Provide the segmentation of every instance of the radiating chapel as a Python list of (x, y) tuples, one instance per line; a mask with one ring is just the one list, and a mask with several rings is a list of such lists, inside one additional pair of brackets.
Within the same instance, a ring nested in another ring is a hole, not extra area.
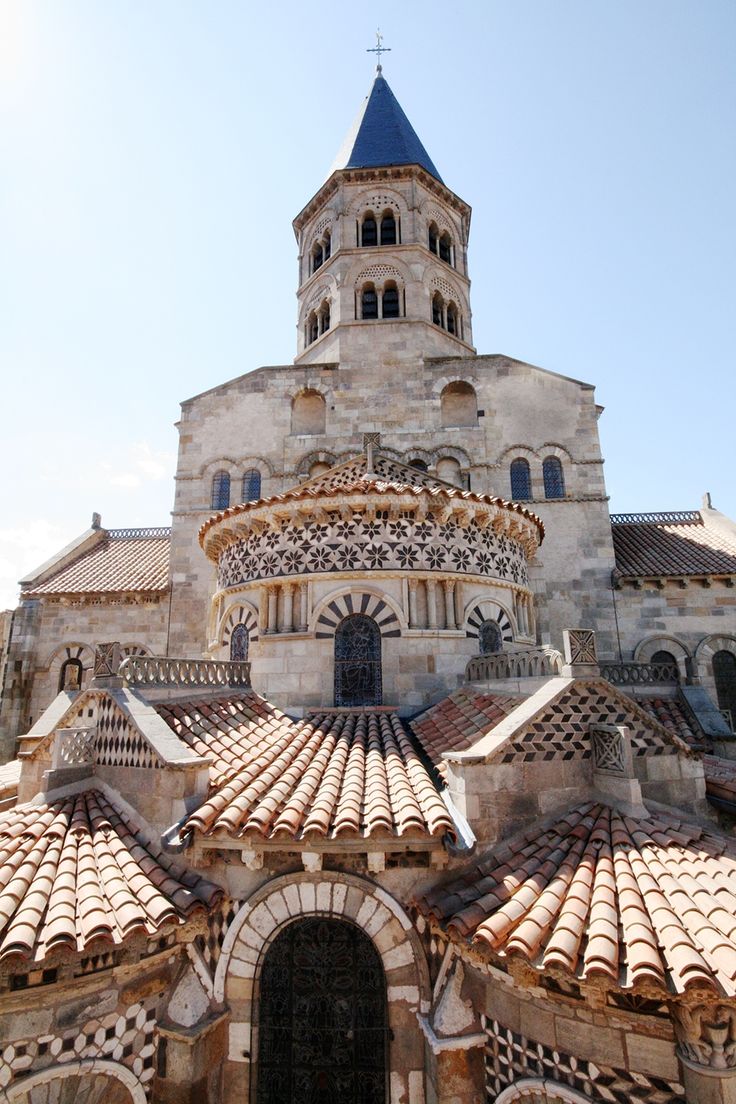
[(87, 532), (21, 581), (20, 605), (4, 623), (0, 727), (0, 1104), (10, 1104), (575, 1104), (583, 1101), (736, 1104), (736, 526), (705, 498), (697, 510), (610, 515), (597, 424), (602, 413), (591, 384), (473, 347), (469, 262), (470, 208), (444, 181), (378, 67), (374, 82), (325, 180), (294, 220), (298, 259), (296, 355), (292, 364), (259, 368), (183, 402), (171, 529), (106, 529), (96, 513)]

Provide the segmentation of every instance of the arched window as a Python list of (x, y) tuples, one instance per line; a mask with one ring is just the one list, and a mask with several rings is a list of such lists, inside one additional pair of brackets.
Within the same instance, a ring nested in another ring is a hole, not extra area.
[(381, 644), (380, 630), (374, 619), (364, 614), (350, 614), (338, 624), (335, 634), (335, 671), (334, 678), (335, 706), (342, 707), (381, 705), (382, 699)]
[(247, 626), (241, 623), (234, 627), (230, 640), (230, 661), (246, 661), (248, 657), (249, 641), (249, 634)]
[(415, 458), (408, 461), (411, 466), (421, 471), (426, 472), (428, 471), (428, 465), (423, 459), (419, 458)]
[(393, 213), (390, 209), (382, 214), (380, 229), (380, 243), (382, 246), (389, 245), (393, 245), (397, 243), (397, 224)]
[(438, 461), (436, 469), (438, 478), (443, 481), (459, 487), (463, 486), (462, 473), (460, 464), (456, 459), (449, 457), (445, 457)]
[(363, 289), (361, 295), (361, 315), (362, 319), (378, 319), (378, 299), (374, 284), (368, 284)]
[(547, 457), (543, 463), (543, 475), (545, 494), (546, 499), (561, 499), (565, 497), (565, 486), (563, 470), (560, 460), (556, 457)]
[(720, 650), (714, 654), (712, 661), (712, 667), (716, 690), (718, 707), (728, 715), (732, 730), (736, 727), (736, 656), (728, 650)]
[(59, 692), (66, 691), (75, 691), (81, 689), (83, 676), (83, 664), (79, 658), (67, 658), (62, 664), (60, 670), (58, 688)]
[(448, 264), (452, 264), (452, 240), (448, 232), (445, 231), (440, 235), (438, 245), (438, 251), (440, 259)]
[(242, 489), (242, 501), (247, 502), (254, 501), (260, 498), (261, 494), (261, 474), (259, 470), (255, 469), (249, 469), (243, 474)]
[(329, 230), (327, 230), (324, 237), (323, 242), (323, 253), (324, 261), (326, 261), (330, 258), (331, 254), (331, 234)]
[(399, 292), (397, 286), (393, 283), (389, 281), (384, 288), (382, 298), (382, 318), (398, 318), (400, 315), (400, 309)]
[(312, 255), (312, 272), (315, 272), (322, 266), (324, 258), (324, 253), (322, 243), (318, 241), (313, 248)]
[(473, 426), (477, 425), (477, 399), (475, 390), (470, 384), (464, 381), (453, 381), (444, 388), (441, 395), (441, 423), (443, 427)]
[(320, 306), (317, 318), (318, 318), (318, 327), (320, 335), (328, 330), (330, 326), (330, 304), (328, 300), (324, 300)]
[(653, 653), (650, 662), (655, 665), (660, 666), (665, 666), (674, 668), (672, 681), (677, 681), (676, 674), (678, 670), (677, 662), (674, 656), (671, 652), (664, 650), (658, 650)]
[(307, 324), (307, 331), (306, 338), (307, 344), (313, 343), (319, 335), (319, 324), (316, 312), (312, 311), (308, 317)]
[(380, 957), (369, 937), (356, 925), (321, 915), (295, 919), (281, 930), (266, 951), (261, 972), (258, 1044), (258, 1078), (254, 1104), (285, 1104), (296, 1101), (383, 1104), (387, 1099), (387, 1053), (388, 1027), (386, 978)]
[(325, 433), (326, 408), (324, 399), (320, 393), (312, 389), (308, 389), (295, 396), (292, 406), (291, 434), (311, 435)]
[(314, 478), (320, 475), (324, 474), (330, 470), (330, 466), (329, 463), (317, 461), (310, 466), (308, 473), (308, 478)]
[(478, 633), (480, 652), (481, 655), (487, 655), (499, 652), (502, 648), (503, 641), (502, 634), (500, 627), (495, 620), (485, 620), (479, 627)]
[(438, 229), (435, 223), (430, 223), (428, 230), (428, 247), (430, 251), (436, 254), (438, 253), (438, 248), (439, 234)]
[(433, 324), (442, 327), (444, 322), (443, 317), (443, 313), (444, 303), (441, 295), (439, 292), (435, 292), (432, 298), (431, 305), (431, 314)]
[(457, 335), (458, 333), (458, 318), (457, 309), (454, 303), (450, 302), (447, 307), (447, 329), (450, 334)]
[(525, 458), (518, 458), (513, 460), (510, 466), (511, 496), (512, 500), (521, 501), (531, 499), (532, 495), (531, 488), (531, 477), (530, 466), (528, 462)]
[(211, 506), (212, 510), (220, 510), (227, 509), (230, 504), (230, 474), (226, 471), (218, 471), (214, 476), (212, 481)]
[(378, 236), (377, 223), (373, 212), (367, 212), (363, 219), (361, 226), (361, 246), (366, 247), (376, 246), (378, 242)]

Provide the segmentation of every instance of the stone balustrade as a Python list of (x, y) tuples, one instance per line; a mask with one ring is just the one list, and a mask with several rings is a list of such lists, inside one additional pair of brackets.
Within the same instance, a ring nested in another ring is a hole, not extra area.
[(505, 651), (473, 657), (466, 666), (465, 677), (467, 681), (485, 681), (498, 679), (521, 678), (555, 675), (561, 673), (563, 661), (560, 653), (547, 645), (539, 647)]
[(250, 663), (149, 656), (129, 656), (120, 664), (119, 673), (128, 687), (250, 687)]
[(614, 685), (624, 686), (663, 685), (677, 683), (681, 680), (677, 663), (656, 664), (650, 663), (620, 662), (618, 663), (601, 663), (600, 670), (601, 676)]

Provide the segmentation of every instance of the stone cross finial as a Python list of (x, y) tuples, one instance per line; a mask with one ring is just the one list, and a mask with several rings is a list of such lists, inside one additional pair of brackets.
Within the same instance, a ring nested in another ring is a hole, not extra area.
[(366, 455), (367, 474), (374, 474), (373, 470), (374, 462), (374, 447), (380, 445), (380, 433), (375, 432), (363, 433), (363, 449)]
[(391, 48), (386, 48), (382, 46), (383, 37), (379, 29), (376, 30), (376, 46), (372, 48), (368, 48), (365, 52), (371, 52), (377, 54), (377, 73), (382, 73), (381, 54), (385, 52), (391, 52)]

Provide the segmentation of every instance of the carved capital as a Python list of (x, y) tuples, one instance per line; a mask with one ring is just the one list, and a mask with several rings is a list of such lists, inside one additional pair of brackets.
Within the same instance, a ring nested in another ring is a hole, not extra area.
[(692, 1064), (713, 1072), (736, 1070), (736, 1007), (720, 1004), (718, 1005), (676, 1006), (673, 1010), (673, 1019), (681, 1057)]

